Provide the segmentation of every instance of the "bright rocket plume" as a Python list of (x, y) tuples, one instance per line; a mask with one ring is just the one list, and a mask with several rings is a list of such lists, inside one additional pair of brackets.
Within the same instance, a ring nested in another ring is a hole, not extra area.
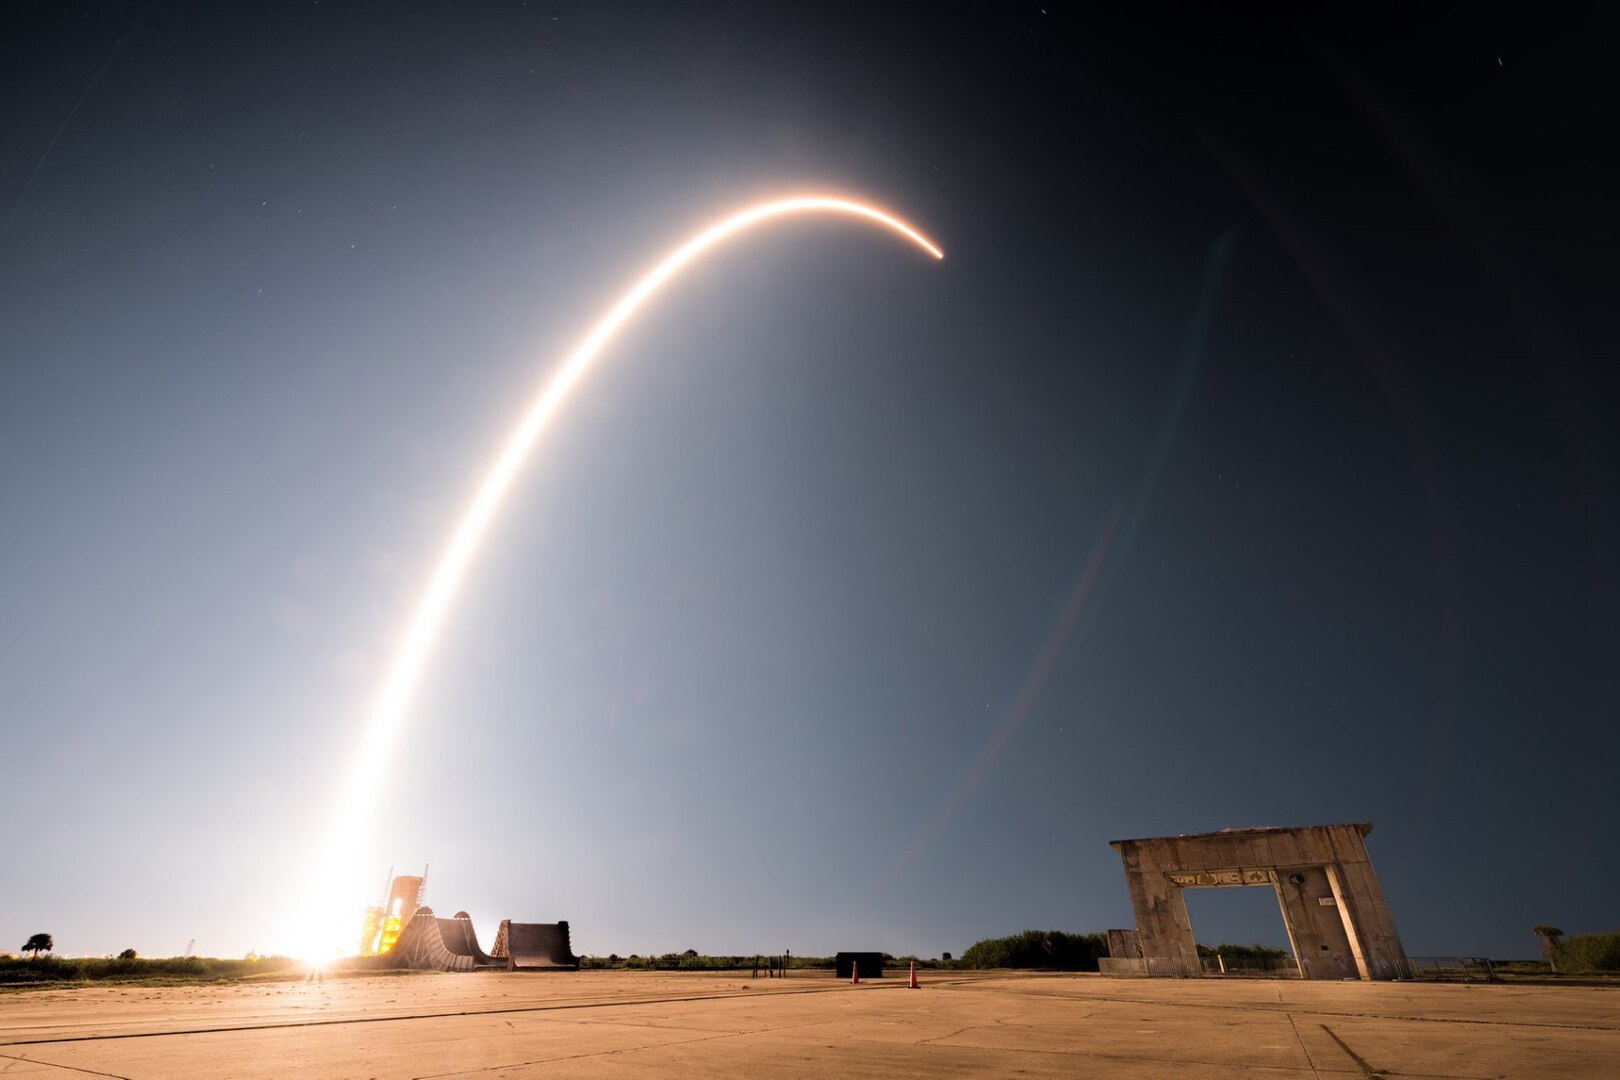
[(358, 872), (368, 865), (361, 844), (389, 756), (413, 690), (448, 609), (487, 528), (533, 444), (599, 354), (629, 319), (684, 267), (728, 239), (757, 225), (803, 214), (832, 214), (856, 218), (897, 233), (936, 259), (944, 259), (942, 250), (908, 223), (876, 207), (848, 199), (828, 196), (801, 196), (765, 202), (726, 217), (685, 241), (647, 271), (589, 332), (546, 383), (486, 474), (438, 563), (399, 644), (367, 726), (312, 884), (301, 903), (303, 923), (290, 930), (292, 954), (313, 960), (330, 958), (344, 950), (364, 903), (365, 884)]

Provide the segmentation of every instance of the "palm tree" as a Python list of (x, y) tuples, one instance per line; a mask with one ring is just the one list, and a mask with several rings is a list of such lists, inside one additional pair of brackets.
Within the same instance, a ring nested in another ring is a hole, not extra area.
[(35, 960), (41, 952), (49, 952), (53, 950), (54, 944), (51, 934), (41, 932), (33, 934), (23, 946), (22, 951), (33, 953)]
[(1543, 939), (1543, 951), (1553, 972), (1557, 973), (1556, 960), (1556, 949), (1560, 939), (1564, 936), (1564, 931), (1557, 927), (1543, 924), (1533, 927), (1532, 933)]

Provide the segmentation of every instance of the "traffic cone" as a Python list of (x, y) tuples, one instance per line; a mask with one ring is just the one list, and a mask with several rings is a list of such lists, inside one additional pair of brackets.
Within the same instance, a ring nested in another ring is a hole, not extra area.
[(858, 967), (858, 961), (852, 960), (852, 973), (851, 984), (859, 984), (860, 982)]
[(917, 978), (915, 967), (915, 961), (911, 961), (908, 988), (920, 988)]

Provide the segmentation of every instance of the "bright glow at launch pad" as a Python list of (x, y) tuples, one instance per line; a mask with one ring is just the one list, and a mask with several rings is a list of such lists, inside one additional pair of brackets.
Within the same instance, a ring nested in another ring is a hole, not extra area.
[(943, 250), (906, 222), (872, 205), (833, 196), (801, 196), (765, 202), (726, 217), (687, 240), (647, 271), (600, 320), (548, 380), (490, 468), (450, 540), (401, 639), (368, 722), (314, 877), (302, 901), (299, 925), (289, 929), (288, 951), (311, 960), (332, 957), (346, 945), (365, 898), (370, 864), (362, 845), (378, 790), (412, 692), (450, 604), (490, 522), (539, 435), (602, 350), (641, 307), (688, 264), (726, 240), (757, 225), (804, 214), (828, 214), (856, 218), (895, 232), (939, 260)]

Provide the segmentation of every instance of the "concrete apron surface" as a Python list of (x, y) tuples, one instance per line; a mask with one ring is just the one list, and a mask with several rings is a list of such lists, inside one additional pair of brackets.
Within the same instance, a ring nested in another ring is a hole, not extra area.
[(786, 1077), (790, 1076), (1273, 1077), (1620, 1077), (1620, 988), (1246, 980), (1105, 980), (1095, 976), (924, 972), (922, 989), (908, 990), (903, 973), (853, 986), (813, 972), (782, 980), (750, 980), (746, 974), (587, 972), (531, 974), (483, 973), (176, 987), (108, 986), (0, 994), (0, 1078), (102, 1075), (137, 1080), (197, 1077)]

